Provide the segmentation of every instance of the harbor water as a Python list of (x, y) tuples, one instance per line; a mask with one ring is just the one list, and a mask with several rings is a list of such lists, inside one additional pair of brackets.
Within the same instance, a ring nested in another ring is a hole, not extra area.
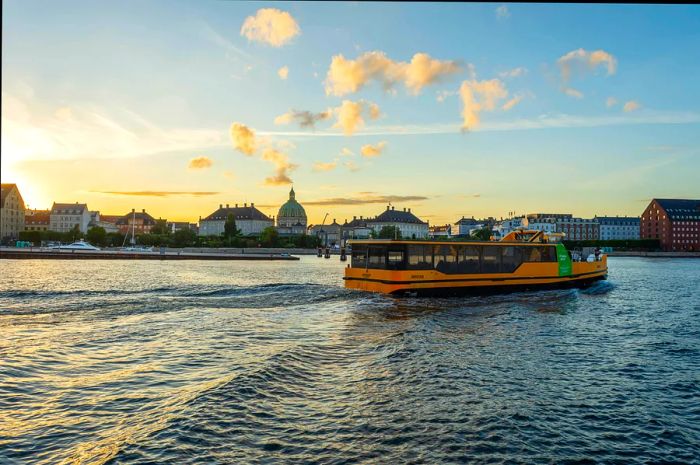
[(609, 258), (610, 278), (587, 289), (439, 299), (397, 298), (343, 289), (343, 262), (309, 256), (294, 262), (118, 261), (2, 260), (0, 287), (0, 464), (293, 463), (627, 463), (700, 463), (700, 259)]

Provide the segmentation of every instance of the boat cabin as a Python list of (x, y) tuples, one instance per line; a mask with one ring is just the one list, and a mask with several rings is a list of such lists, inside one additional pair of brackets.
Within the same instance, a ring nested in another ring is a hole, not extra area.
[(556, 244), (532, 243), (476, 242), (462, 242), (424, 243), (416, 241), (389, 241), (383, 242), (375, 241), (352, 241), (351, 268), (390, 270), (434, 270), (446, 274), (512, 273), (523, 263), (557, 262)]

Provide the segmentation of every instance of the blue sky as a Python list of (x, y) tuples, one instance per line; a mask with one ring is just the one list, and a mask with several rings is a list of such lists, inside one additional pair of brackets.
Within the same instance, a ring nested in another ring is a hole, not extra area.
[[(651, 197), (700, 197), (700, 60), (700, 8), (695, 5), (608, 5), (199, 2), (63, 2), (5, 1), (3, 19), (3, 79), (2, 182), (17, 182), (31, 207), (48, 207), (52, 201), (87, 201), (90, 208), (117, 214), (137, 207), (178, 221), (207, 215), (220, 203), (254, 202), (270, 215), (285, 200), (291, 180), (313, 223), (327, 213), (338, 219), (378, 214), (388, 201), (400, 208), (406, 206), (434, 225), (457, 220), (461, 215), (504, 216), (507, 212), (558, 211), (584, 216), (599, 214), (639, 214)], [(329, 96), (328, 73), (336, 56), (360, 67), (369, 52), (380, 52), (388, 61), (387, 73), (403, 70), (419, 52), (447, 71), (426, 77), (417, 88), (406, 87), (410, 73), (394, 79), (388, 90), (376, 79), (364, 79), (356, 90)], [(246, 17), (261, 20), (260, 9), (274, 9), (289, 16), (298, 30), (278, 46), (241, 33)], [(364, 123), (347, 134), (334, 124), (344, 100), (362, 106)], [(274, 121), (291, 110), (329, 113), (311, 129)], [(245, 155), (228, 134), (233, 122), (254, 130), (258, 150)], [(479, 122), (463, 131), (465, 110), (469, 107)], [(374, 157), (361, 154), (365, 144), (381, 148)], [(208, 160), (199, 170), (189, 167), (194, 157)], [(371, 103), (379, 108), (379, 118), (369, 117)], [(286, 80), (279, 77), (282, 66), (288, 69)]]

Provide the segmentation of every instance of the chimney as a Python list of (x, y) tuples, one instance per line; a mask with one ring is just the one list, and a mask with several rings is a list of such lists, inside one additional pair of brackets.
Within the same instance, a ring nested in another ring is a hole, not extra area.
[(391, 210), (390, 209), (390, 207), (388, 204), (387, 206), (387, 211)]
[(236, 208), (238, 208), (238, 204), (236, 202), (235, 207)]
[(226, 206), (227, 210), (229, 208), (229, 204), (227, 202)]
[(255, 207), (254, 206), (254, 203), (251, 203), (251, 208)]
[(142, 213), (145, 213), (145, 209), (142, 209)]
[(136, 212), (134, 211), (136, 210), (132, 208), (132, 213)]
[(223, 206), (221, 203), (219, 206), (219, 209), (223, 208)]
[(336, 219), (334, 217), (333, 221), (334, 225), (336, 223)]
[(409, 214), (411, 211), (411, 210), (409, 207), (408, 210)]
[(363, 220), (363, 216), (360, 216), (360, 220)]
[(356, 220), (358, 218), (355, 216), (353, 216), (353, 220)]
[(392, 212), (395, 208), (393, 205), (391, 208)]
[(406, 208), (404, 206), (403, 211), (404, 212), (406, 212)]
[(247, 207), (247, 203), (244, 203), (244, 207)]

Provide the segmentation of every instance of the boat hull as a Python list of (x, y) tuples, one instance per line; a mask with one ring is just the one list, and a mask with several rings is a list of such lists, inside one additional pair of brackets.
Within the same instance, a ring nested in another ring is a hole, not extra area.
[(344, 279), (346, 288), (396, 295), (412, 295), (423, 296), (446, 295), (491, 294), (550, 289), (571, 288), (585, 288), (597, 281), (607, 279), (607, 261), (605, 256), (603, 260), (590, 263), (574, 263), (572, 273), (564, 276), (557, 275), (555, 266), (548, 265), (531, 265), (522, 267), (512, 274), (497, 274), (449, 275), (430, 270), (425, 272), (372, 270), (347, 268)]

